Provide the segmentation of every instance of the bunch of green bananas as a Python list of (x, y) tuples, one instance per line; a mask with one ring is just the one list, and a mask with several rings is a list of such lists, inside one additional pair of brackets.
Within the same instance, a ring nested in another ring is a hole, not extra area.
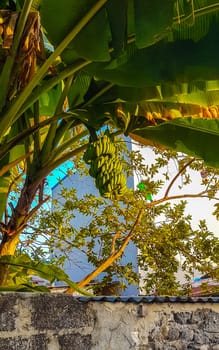
[(126, 182), (126, 178), (122, 171), (122, 164), (119, 158), (118, 150), (111, 139), (107, 134), (102, 135), (96, 141), (90, 142), (87, 149), (84, 154), (83, 158), (86, 163), (90, 165), (89, 174), (95, 178), (95, 183), (100, 193), (103, 197), (113, 199), (117, 198), (125, 193), (127, 189)]

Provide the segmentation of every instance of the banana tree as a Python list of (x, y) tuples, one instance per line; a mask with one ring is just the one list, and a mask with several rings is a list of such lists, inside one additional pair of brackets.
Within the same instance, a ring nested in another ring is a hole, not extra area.
[[(19, 240), (19, 236), (31, 215), (44, 203), (43, 190), (44, 179), (51, 171), (65, 161), (85, 149), (87, 145), (77, 148), (78, 140), (84, 139), (88, 132), (81, 126), (81, 122), (77, 115), (73, 116), (65, 111), (65, 100), (70, 88), (75, 73), (84, 65), (83, 61), (62, 69), (59, 74), (53, 74), (52, 65), (59, 54), (60, 49), (51, 53), (48, 59), (45, 52), (45, 57), (36, 58), (37, 51), (43, 50), (39, 44), (41, 37), (39, 22), (39, 13), (30, 11), (33, 2), (25, 1), (19, 13), (6, 9), (1, 11), (2, 36), (1, 54), (4, 59), (4, 63), (1, 68), (1, 80), (3, 88), (1, 90), (1, 144), (0, 148), (1, 170), (1, 217), (6, 206), (9, 189), (11, 185), (10, 171), (15, 164), (25, 159), (25, 180), (22, 190), (15, 203), (10, 203), (11, 214), (3, 217), (4, 221), (1, 225), (2, 239), (0, 247), (0, 255), (13, 255)], [(1, 284), (5, 283), (7, 264), (1, 264)], [(33, 209), (32, 203), (38, 195), (38, 202)], [(91, 10), (90, 16), (98, 10), (98, 6)], [(77, 27), (71, 35), (72, 39), (77, 33)], [(38, 62), (43, 59), (41, 66)], [(12, 36), (11, 42), (8, 33)], [(28, 74), (25, 68), (29, 69)]]
[[(218, 2), (213, 0), (192, 1), (178, 0), (154, 0), (153, 3), (142, 0), (86, 0), (80, 1), (64, 0), (58, 3), (51, 0), (26, 0), (8, 1), (0, 1), (0, 80), (1, 84), (0, 97), (0, 181), (1, 195), (0, 206), (2, 241), (0, 245), (0, 255), (13, 255), (21, 233), (31, 215), (45, 202), (42, 191), (45, 178), (54, 169), (68, 159), (73, 157), (86, 149), (90, 137), (105, 124), (110, 123), (122, 133), (142, 142), (171, 147), (177, 150), (203, 158), (210, 165), (219, 166), (217, 151), (219, 136), (218, 101), (219, 97), (218, 34)], [(24, 185), (16, 202), (10, 205), (9, 220), (4, 215), (10, 184), (10, 170), (22, 160), (25, 164), (25, 178)], [(78, 146), (78, 140), (84, 140), (84, 145)], [(37, 197), (39, 202), (33, 207), (33, 201)]]

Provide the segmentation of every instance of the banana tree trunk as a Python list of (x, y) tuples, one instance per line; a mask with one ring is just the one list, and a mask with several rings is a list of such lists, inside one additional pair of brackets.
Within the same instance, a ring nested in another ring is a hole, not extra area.
[[(10, 221), (6, 224), (1, 224), (2, 236), (2, 240), (0, 244), (0, 256), (9, 255), (14, 255), (19, 242), (21, 232), (22, 232), (26, 225), (28, 220), (35, 211), (32, 207), (33, 200), (34, 200), (40, 185), (43, 181), (41, 183), (34, 181), (32, 184), (28, 176), (20, 195), (19, 199), (15, 208), (11, 207), (12, 211)], [(8, 275), (8, 267), (5, 263), (0, 266), (0, 285), (6, 284)], [(38, 208), (42, 203), (42, 202), (37, 205)]]
[[(7, 255), (14, 255), (16, 250), (16, 248), (19, 242), (19, 234), (17, 234), (10, 237), (8, 235), (7, 237), (5, 236), (1, 243), (0, 248), (0, 256)], [(0, 264), (0, 286), (6, 285), (7, 284), (8, 272), (9, 266), (6, 264)]]

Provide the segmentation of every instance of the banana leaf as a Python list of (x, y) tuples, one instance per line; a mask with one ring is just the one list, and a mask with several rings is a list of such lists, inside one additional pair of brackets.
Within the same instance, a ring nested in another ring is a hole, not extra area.
[(167, 36), (168, 31), (171, 26), (173, 21), (174, 11), (174, 0), (155, 0), (151, 1), (139, 0), (134, 0), (135, 18), (135, 23), (136, 43), (138, 48), (146, 47), (151, 45), (157, 42), (164, 37)]
[(18, 269), (23, 268), (24, 270), (24, 275), (29, 274), (29, 275), (33, 274), (43, 278), (51, 282), (51, 283), (56, 280), (65, 282), (69, 287), (78, 292), (85, 295), (90, 295), (89, 293), (82, 289), (78, 287), (76, 283), (70, 280), (68, 276), (63, 270), (52, 264), (36, 261), (31, 260), (29, 256), (25, 254), (26, 255), (20, 255), (16, 257), (14, 256), (0, 256), (0, 264), (6, 264), (15, 268), (17, 267)]
[[(119, 0), (112, 0), (107, 2), (106, 7), (107, 15), (111, 32), (112, 41), (111, 42), (112, 46), (114, 49), (114, 53), (118, 53), (123, 50), (126, 45), (127, 31), (127, 20), (129, 1), (127, 0), (117, 1)], [(114, 10), (117, 9), (117, 11)]]
[(89, 73), (94, 74), (99, 80), (106, 80), (124, 86), (143, 87), (157, 85), (167, 82), (171, 84), (176, 82), (179, 83), (208, 80), (215, 80), (219, 79), (219, 68), (218, 64), (219, 44), (219, 26), (212, 25), (207, 35), (196, 43), (190, 40), (183, 40), (172, 42), (168, 42), (162, 41), (153, 46), (141, 49), (137, 49), (132, 55), (126, 57), (126, 61), (121, 63), (118, 59), (114, 61), (114, 65), (105, 63), (94, 63), (85, 68)]
[(86, 74), (83, 72), (79, 72), (74, 81), (74, 84), (72, 84), (68, 93), (68, 103), (70, 108), (74, 108), (75, 106), (79, 105), (84, 102), (85, 102), (84, 96), (85, 96), (88, 90), (91, 83), (92, 78), (91, 75)]
[(178, 118), (171, 121), (162, 123), (159, 125), (135, 129), (130, 133), (130, 137), (144, 144), (148, 144), (147, 139), (175, 150), (204, 160), (207, 165), (219, 168), (219, 158), (218, 154), (219, 144), (219, 120), (215, 119), (198, 119), (189, 117), (187, 118)]
[[(84, 97), (84, 102), (90, 105), (89, 100), (92, 100), (94, 105), (100, 104), (113, 103), (120, 100), (126, 102), (132, 103), (134, 102), (139, 103), (139, 101), (155, 99), (161, 99), (160, 90), (157, 86), (140, 87), (120, 86), (119, 85), (107, 83), (103, 81), (92, 80), (92, 81)], [(72, 103), (70, 106), (72, 107)]]
[(40, 105), (39, 112), (40, 116), (52, 116), (54, 115), (57, 103), (58, 100), (62, 92), (62, 88), (61, 83), (49, 90), (40, 96), (39, 101), (39, 107)]
[[(218, 2), (215, 0), (194, 0), (190, 2), (182, 0), (156, 0), (152, 1), (138, 0), (133, 1), (127, 0), (118, 1), (114, 0), (106, 1), (105, 6), (99, 12), (83, 29), (71, 43), (63, 55), (67, 63), (74, 61), (78, 56), (97, 61), (105, 61), (110, 60), (109, 47), (114, 56), (121, 52), (126, 46), (128, 36), (134, 36), (138, 48), (143, 48), (148, 47), (158, 42), (164, 38), (166, 40), (191, 39), (197, 41), (207, 34), (212, 21), (215, 20), (218, 9)], [(41, 2), (40, 11), (43, 25), (52, 44), (56, 47), (64, 37), (87, 11), (95, 4), (95, 0), (87, 0), (79, 1), (63, 0), (63, 2), (55, 2), (52, 0), (45, 0)]]
[[(42, 24), (46, 31), (50, 42), (56, 47), (64, 38), (69, 32), (95, 3), (98, 1), (94, 0), (82, 0), (78, 1), (66, 0), (61, 1), (47, 0), (43, 0), (41, 6), (40, 11)], [(70, 60), (83, 57), (84, 58), (99, 61), (106, 61), (110, 59), (108, 44), (110, 32), (108, 22), (106, 19), (105, 9), (99, 11), (89, 23), (77, 36), (69, 46), (64, 55), (66, 62), (70, 63)]]
[(172, 39), (177, 40), (192, 39), (193, 41), (197, 41), (207, 34), (211, 22), (218, 18), (218, 10), (219, 6), (218, 1), (214, 0), (195, 0), (191, 1), (183, 0), (179, 0), (177, 5), (175, 7), (174, 22), (172, 28)]
[(23, 283), (21, 284), (4, 286), (0, 286), (0, 292), (36, 292), (44, 292), (42, 293), (50, 292), (50, 289), (44, 286), (37, 286), (27, 283)]

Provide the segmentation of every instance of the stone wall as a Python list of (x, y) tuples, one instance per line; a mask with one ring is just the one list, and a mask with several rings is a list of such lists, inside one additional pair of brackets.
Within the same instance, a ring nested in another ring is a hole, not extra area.
[(63, 294), (25, 293), (0, 293), (0, 350), (129, 350), (183, 350), (187, 349), (208, 350), (219, 350), (219, 302), (209, 303), (197, 302), (193, 303), (173, 302), (158, 303), (128, 302), (113, 302), (93, 301), (83, 302), (72, 296)]

